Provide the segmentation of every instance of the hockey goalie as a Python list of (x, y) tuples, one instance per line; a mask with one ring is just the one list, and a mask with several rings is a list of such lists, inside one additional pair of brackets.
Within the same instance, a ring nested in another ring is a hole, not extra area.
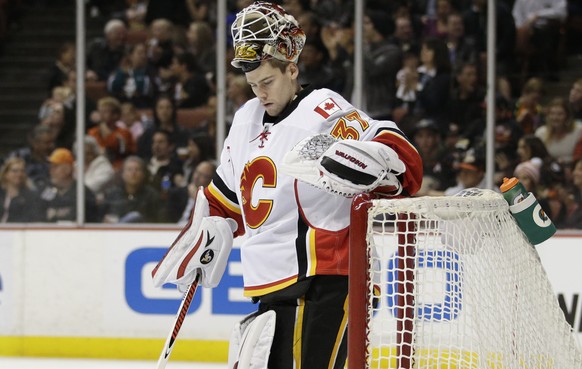
[(352, 196), (366, 192), (373, 196), (398, 197), (413, 195), (421, 187), (422, 165), (418, 152), (393, 121), (377, 121), (353, 106), (340, 95), (328, 89), (317, 89), (299, 85), (297, 60), (305, 42), (305, 34), (294, 18), (278, 5), (264, 2), (255, 2), (238, 13), (232, 27), (234, 46), (233, 66), (241, 69), (256, 96), (238, 110), (224, 144), (216, 174), (208, 187), (200, 190), (189, 222), (153, 273), (155, 286), (174, 282), (182, 289), (199, 277), (201, 286), (213, 287), (218, 284), (226, 266), (233, 238), (245, 234), (240, 247), (245, 296), (257, 304), (257, 311), (242, 320), (233, 331), (229, 353), (229, 368), (312, 369), (344, 368), (346, 356), (349, 216)]

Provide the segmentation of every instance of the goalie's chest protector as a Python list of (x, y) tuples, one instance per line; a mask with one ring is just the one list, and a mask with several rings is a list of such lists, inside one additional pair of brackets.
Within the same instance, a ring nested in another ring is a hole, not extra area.
[(236, 115), (223, 151), (222, 164), (229, 161), (230, 165), (220, 165), (219, 174), (236, 194), (244, 219), (246, 236), (241, 247), (246, 296), (258, 296), (278, 290), (294, 283), (299, 279), (316, 274), (347, 274), (347, 228), (349, 224), (350, 199), (332, 195), (309, 185), (298, 182), (293, 178), (282, 173), (279, 169), (283, 156), (305, 137), (320, 133), (330, 133), (343, 113), (353, 111), (353, 107), (339, 95), (327, 90), (315, 90), (303, 98), (289, 115), (274, 125), (262, 123), (264, 111), (257, 98), (249, 101)]

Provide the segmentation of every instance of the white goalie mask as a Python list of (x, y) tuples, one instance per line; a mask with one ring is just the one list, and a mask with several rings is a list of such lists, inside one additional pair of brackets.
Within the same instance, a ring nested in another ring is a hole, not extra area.
[(252, 70), (259, 66), (261, 61), (273, 58), (283, 61), (287, 61), (296, 63), (305, 43), (305, 34), (293, 16), (289, 15), (281, 6), (267, 2), (255, 2), (238, 13), (231, 27), (232, 36), (235, 54), (231, 64), (235, 67), (247, 72)]

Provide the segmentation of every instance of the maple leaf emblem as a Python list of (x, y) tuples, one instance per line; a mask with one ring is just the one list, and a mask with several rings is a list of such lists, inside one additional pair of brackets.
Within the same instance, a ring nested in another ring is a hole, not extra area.
[(324, 109), (326, 110), (330, 110), (334, 108), (335, 104), (331, 102), (327, 102), (326, 104), (325, 102)]

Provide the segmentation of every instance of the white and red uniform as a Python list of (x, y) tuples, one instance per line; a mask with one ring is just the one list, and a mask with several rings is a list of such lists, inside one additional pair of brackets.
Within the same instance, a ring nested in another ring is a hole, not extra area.
[(275, 121), (270, 121), (257, 97), (248, 101), (236, 114), (222, 153), (217, 174), (205, 191), (210, 204), (210, 214), (234, 218), (239, 224), (238, 235), (245, 233), (247, 237), (242, 241), (241, 250), (245, 296), (257, 297), (282, 289), (310, 276), (319, 275), (348, 275), (348, 236), (351, 199), (333, 195), (297, 180), (280, 172), (278, 168), (285, 154), (304, 138), (317, 134), (326, 133), (340, 139), (373, 140), (386, 144), (396, 151), (408, 169), (400, 178), (403, 189), (402, 195), (412, 195), (419, 189), (422, 177), (422, 163), (418, 152), (393, 122), (373, 120), (363, 112), (355, 108), (338, 94), (328, 89), (308, 90), (302, 91)]

